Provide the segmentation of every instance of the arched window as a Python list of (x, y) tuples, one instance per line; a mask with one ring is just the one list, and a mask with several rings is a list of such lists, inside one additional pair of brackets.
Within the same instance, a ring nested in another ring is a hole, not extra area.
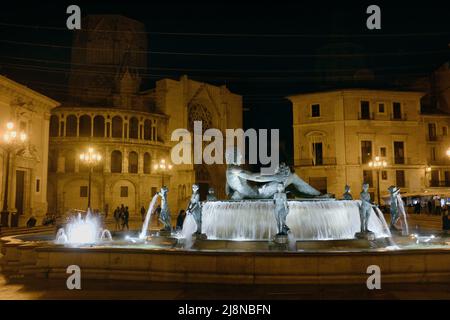
[(128, 168), (128, 172), (131, 173), (138, 173), (138, 154), (135, 152), (133, 151), (129, 153), (128, 164), (129, 164)]
[(73, 151), (67, 151), (65, 154), (65, 172), (75, 172), (75, 152)]
[(212, 116), (210, 112), (207, 107), (199, 103), (194, 103), (190, 104), (189, 109), (188, 119), (189, 123), (189, 128), (193, 133), (194, 126), (194, 122), (197, 121), (201, 121), (202, 123), (202, 128), (203, 132), (213, 127), (212, 124)]
[(52, 115), (50, 118), (50, 129), (49, 131), (50, 137), (57, 137), (59, 134), (59, 117), (55, 115)]
[(116, 150), (111, 153), (111, 172), (114, 173), (121, 173), (122, 171), (122, 154), (120, 151)]
[(131, 117), (129, 121), (129, 138), (134, 139), (138, 139), (139, 137), (139, 133), (138, 135), (139, 129), (139, 123), (137, 118), (135, 117)]
[(86, 115), (84, 115), (80, 117), (79, 122), (79, 136), (82, 137), (90, 137), (91, 135), (91, 120), (90, 116)]
[(66, 136), (69, 137), (76, 137), (77, 135), (77, 117), (74, 115), (68, 115), (66, 119)]
[(122, 138), (123, 130), (123, 121), (121, 117), (119, 116), (114, 116), (112, 119), (112, 137), (115, 138)]
[(104, 137), (105, 133), (105, 120), (103, 116), (99, 115), (98, 115), (94, 117), (94, 137)]
[(151, 140), (151, 121), (148, 119), (144, 121), (144, 139), (147, 140)]
[(150, 174), (151, 172), (151, 157), (149, 153), (147, 151), (144, 155), (144, 164), (143, 168), (144, 174)]

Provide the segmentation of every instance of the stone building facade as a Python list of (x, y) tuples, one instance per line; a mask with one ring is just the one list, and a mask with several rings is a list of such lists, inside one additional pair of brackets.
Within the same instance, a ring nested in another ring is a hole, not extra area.
[[(23, 148), (17, 149), (11, 153), (8, 184), (8, 211), (12, 213), (1, 224), (12, 226), (24, 226), (31, 215), (35, 216), (40, 222), (47, 211), (47, 176), (49, 133), (49, 122), (51, 109), (56, 107), (59, 103), (3, 76), (0, 76), (0, 135), (5, 131), (7, 122), (13, 122), (18, 130), (26, 133), (28, 138)], [(6, 172), (6, 152), (4, 148), (0, 148), (0, 190), (1, 208), (3, 208), (5, 194)]]
[[(178, 128), (191, 129), (194, 121), (201, 120), (205, 130), (209, 127), (221, 129), (242, 127), (242, 97), (233, 93), (225, 86), (216, 86), (192, 80), (185, 76), (175, 79), (159, 79), (152, 89), (141, 91), (141, 74), (146, 72), (146, 55), (138, 54), (147, 47), (143, 26), (138, 22), (121, 16), (93, 16), (84, 19), (90, 27), (74, 36), (74, 48), (72, 54), (73, 66), (69, 83), (70, 98), (52, 112), (50, 130), (49, 182), (48, 191), (49, 211), (62, 214), (73, 208), (86, 209), (87, 202), (88, 169), (79, 161), (79, 154), (90, 147), (101, 153), (103, 160), (99, 166), (93, 170), (91, 200), (92, 208), (102, 211), (107, 207), (110, 214), (120, 203), (128, 206), (132, 218), (139, 215), (140, 206), (147, 208), (153, 195), (161, 186), (163, 177), (159, 171), (155, 171), (153, 167), (162, 159), (170, 162), (170, 152), (175, 143), (171, 141), (171, 133)], [(164, 184), (169, 187), (168, 201), (174, 218), (178, 210), (186, 208), (193, 182), (200, 184), (202, 197), (210, 186), (215, 188), (219, 197), (224, 197), (225, 166), (221, 165), (202, 165), (184, 164), (174, 166), (172, 170), (164, 174)], [(113, 30), (105, 32), (94, 30)]]
[(345, 184), (350, 185), (355, 195), (360, 192), (363, 181), (369, 182), (373, 198), (377, 200), (377, 171), (368, 165), (378, 155), (382, 161), (387, 161), (387, 167), (378, 171), (381, 196), (386, 195), (389, 185), (398, 185), (403, 192), (418, 193), (430, 190), (443, 191), (450, 186), (450, 163), (446, 151), (450, 146), (448, 127), (450, 123), (450, 115), (441, 112), (425, 114), (421, 112), (421, 100), (423, 93), (415, 92), (353, 89), (294, 95), (289, 97), (293, 107), (294, 157), (296, 171), (309, 183), (324, 192), (329, 192), (341, 197)]

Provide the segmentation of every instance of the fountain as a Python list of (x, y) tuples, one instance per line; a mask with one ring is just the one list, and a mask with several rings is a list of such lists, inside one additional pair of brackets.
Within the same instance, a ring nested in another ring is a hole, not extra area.
[(100, 217), (91, 213), (90, 209), (88, 209), (87, 213), (83, 216), (82, 212), (78, 211), (69, 218), (65, 228), (60, 228), (56, 235), (55, 242), (58, 244), (68, 244), (75, 245), (92, 244), (107, 240), (108, 241), (112, 241), (112, 236), (109, 230), (103, 229)]
[[(247, 240), (270, 240), (277, 232), (276, 221), (274, 215), (275, 206), (272, 200), (258, 200), (250, 201), (217, 201), (204, 203), (202, 210), (202, 231), (210, 239)], [(338, 201), (329, 199), (325, 200), (308, 201), (288, 200), (289, 212), (286, 221), (294, 238), (298, 240), (331, 240), (354, 239), (354, 234), (360, 230), (359, 200), (349, 201), (351, 200)], [(373, 209), (372, 213), (369, 218), (369, 229), (375, 233), (376, 238), (389, 237), (390, 233), (383, 215)]]
[[(78, 213), (70, 218), (65, 228), (58, 230), (56, 237), (43, 235), (23, 235), (1, 239), (3, 258), (2, 269), (17, 275), (24, 273), (38, 277), (65, 277), (66, 265), (75, 264), (88, 271), (90, 277), (97, 279), (116, 279), (152, 281), (227, 283), (322, 283), (365, 282), (367, 278), (367, 266), (376, 263), (382, 267), (385, 281), (395, 283), (405, 281), (435, 281), (450, 282), (450, 242), (447, 234), (439, 233), (430, 235), (416, 234), (406, 237), (407, 227), (406, 215), (398, 194), (393, 198), (402, 218), (403, 234), (388, 226), (379, 208), (372, 203), (365, 187), (358, 200), (354, 200), (347, 185), (343, 201), (322, 195), (284, 167), (272, 176), (261, 176), (230, 165), (227, 171), (227, 191), (231, 200), (218, 200), (211, 190), (207, 201), (201, 203), (197, 185), (193, 186), (192, 192), (182, 230), (177, 233), (171, 230), (168, 206), (163, 218), (166, 223), (161, 232), (149, 234), (148, 229), (159, 193), (152, 197), (141, 229), (120, 237), (103, 228), (99, 217), (92, 215), (90, 211), (85, 214)], [(284, 190), (286, 184), (295, 187), (302, 196), (298, 198), (288, 199)], [(54, 242), (68, 245), (55, 247)], [(163, 190), (162, 195), (167, 198), (167, 190)]]

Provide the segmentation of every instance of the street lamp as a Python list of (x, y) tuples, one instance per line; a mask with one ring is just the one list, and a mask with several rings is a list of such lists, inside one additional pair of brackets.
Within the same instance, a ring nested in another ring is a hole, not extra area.
[(446, 154), (449, 158), (450, 157), (450, 148), (446, 150)]
[(368, 163), (370, 168), (375, 168), (377, 175), (377, 195), (378, 205), (380, 205), (380, 182), (379, 184), (380, 178), (380, 170), (381, 168), (385, 168), (387, 166), (387, 162), (383, 160), (381, 160), (379, 156), (376, 156), (374, 160), (373, 160)]
[(8, 207), (8, 198), (9, 180), (10, 162), (11, 154), (14, 154), (16, 150), (21, 148), (27, 139), (26, 133), (22, 132), (17, 132), (15, 129), (15, 124), (12, 122), (8, 122), (6, 125), (6, 130), (3, 134), (3, 146), (6, 152), (6, 168), (5, 181), (4, 196), (3, 207), (1, 213), (1, 225), (8, 227), (9, 214)]
[(91, 178), (93, 170), (93, 167), (97, 165), (102, 159), (102, 157), (100, 153), (95, 152), (95, 150), (91, 147), (89, 147), (87, 152), (84, 152), (80, 154), (80, 160), (88, 166), (89, 170), (89, 175), (88, 196), (88, 209), (92, 208), (91, 207)]
[(160, 162), (154, 165), (154, 170), (158, 172), (161, 172), (162, 180), (161, 188), (162, 187), (164, 186), (164, 175), (166, 171), (170, 171), (171, 170), (173, 166), (165, 161), (165, 159), (161, 159)]

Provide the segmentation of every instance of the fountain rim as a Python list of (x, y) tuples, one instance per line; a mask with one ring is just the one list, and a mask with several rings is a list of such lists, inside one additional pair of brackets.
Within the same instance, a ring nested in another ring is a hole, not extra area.
[[(450, 248), (427, 248), (414, 250), (398, 248), (394, 250), (383, 248), (372, 250), (360, 250), (354, 251), (350, 250), (328, 251), (285, 251), (281, 252), (271, 251), (251, 251), (201, 250), (183, 250), (172, 248), (147, 248), (125, 247), (114, 247), (107, 244), (105, 245), (86, 244), (81, 246), (71, 246), (63, 244), (56, 244), (50, 241), (31, 241), (19, 239), (21, 235), (1, 237), (2, 246), (9, 247), (19, 246), (22, 248), (30, 247), (38, 252), (70, 252), (89, 253), (93, 252), (106, 253), (152, 254), (185, 255), (193, 256), (197, 255), (206, 256), (245, 256), (249, 257), (266, 256), (272, 257), (295, 256), (307, 256), (311, 257), (322, 256), (337, 256), (348, 255), (352, 256), (371, 255), (383, 256), (390, 255), (406, 255), (435, 254), (450, 253)], [(228, 241), (226, 240), (206, 240), (209, 241)], [(262, 243), (268, 240), (261, 240)], [(315, 240), (318, 241), (326, 241), (324, 240)]]

